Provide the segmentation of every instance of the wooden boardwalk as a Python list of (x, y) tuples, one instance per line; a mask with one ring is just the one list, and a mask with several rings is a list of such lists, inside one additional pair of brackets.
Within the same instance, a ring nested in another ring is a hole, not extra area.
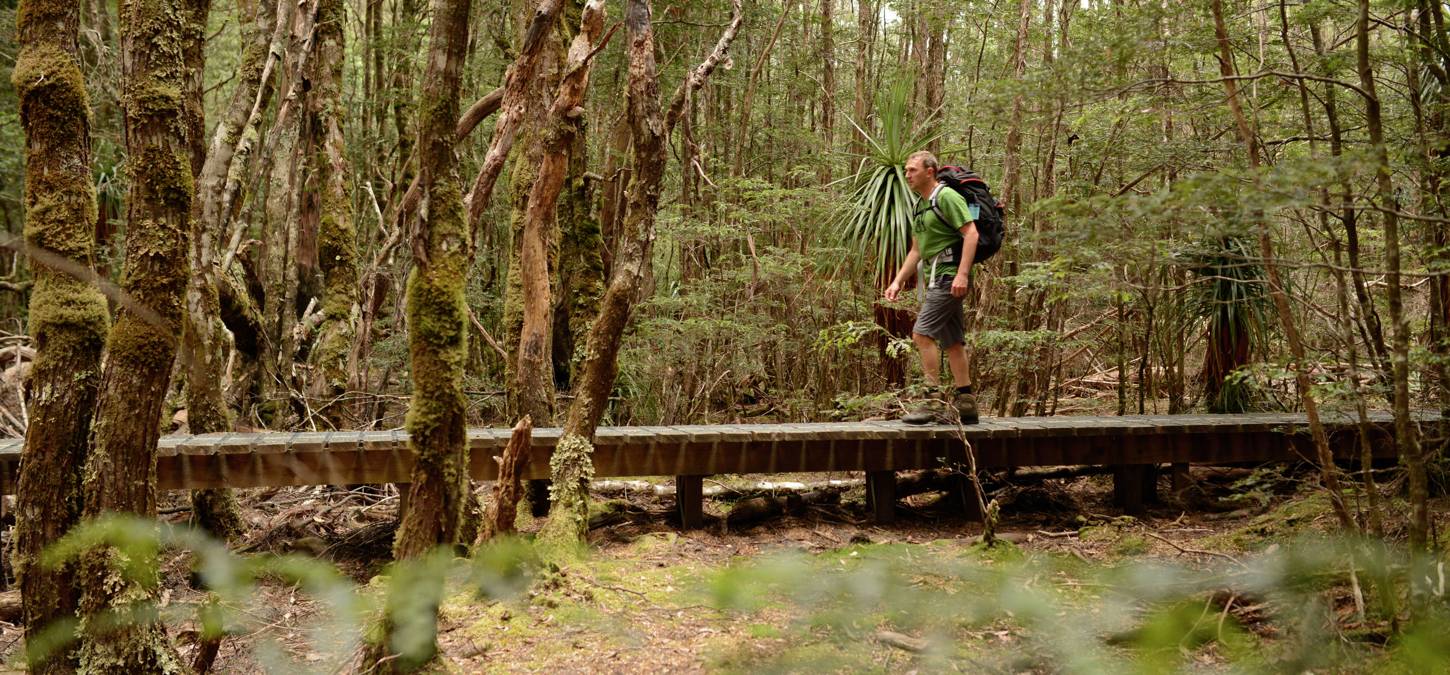
[[(1315, 454), (1303, 414), (986, 418), (979, 425), (915, 427), (896, 422), (628, 427), (601, 427), (596, 437), (595, 474), (600, 477), (677, 476), (681, 518), (687, 526), (700, 522), (699, 481), (711, 474), (865, 471), (878, 518), (890, 520), (895, 471), (966, 464), (963, 438), (972, 444), (979, 469), (1036, 466), (1097, 465), (1114, 467), (1119, 501), (1132, 511), (1151, 495), (1159, 465), (1224, 464), (1307, 460)], [(160, 489), (407, 482), (413, 461), (406, 431), (307, 433), (229, 433), (162, 437), (159, 447), (157, 472)], [(477, 429), (469, 431), (470, 475), (479, 481), (496, 478), (495, 457), (511, 435), (509, 429)], [(1359, 457), (1359, 433), (1349, 417), (1326, 417), (1335, 454), (1348, 460)], [(560, 435), (558, 428), (535, 429), (527, 478), (547, 478), (550, 454)], [(0, 491), (11, 494), (16, 483), (22, 440), (0, 440)], [(1394, 457), (1391, 417), (1386, 413), (1373, 413), (1371, 443), (1376, 457)], [(1419, 415), (1421, 423), (1438, 420), (1438, 415)]]

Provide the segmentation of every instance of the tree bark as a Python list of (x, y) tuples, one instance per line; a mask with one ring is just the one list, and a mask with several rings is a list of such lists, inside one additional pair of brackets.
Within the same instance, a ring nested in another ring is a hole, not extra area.
[(832, 155), (834, 151), (835, 136), (834, 132), (836, 83), (834, 31), (834, 7), (837, 0), (821, 0), (820, 19), (821, 25), (820, 53), (822, 72), (822, 84), (821, 131), (825, 149), (824, 165), (820, 176), (823, 184), (831, 183), (835, 161)]
[(521, 496), (520, 474), (527, 465), (530, 451), (533, 426), (530, 418), (525, 417), (515, 425), (509, 442), (499, 460), (498, 480), (495, 485), (493, 502), (489, 507), (478, 537), (479, 544), (497, 536), (513, 533), (517, 512), (517, 504)]
[[(81, 474), (88, 453), (88, 436), (100, 379), (101, 357), (109, 321), (106, 300), (87, 279), (93, 267), (96, 196), (91, 174), (89, 103), (78, 56), (79, 5), (71, 0), (24, 0), (18, 10), (17, 39), (20, 49), (12, 75), (26, 137), (25, 234), (34, 276), (29, 308), (29, 331), (37, 349), (24, 396), (30, 413), (16, 499), (16, 545), (13, 561), (23, 600), (23, 622), (29, 638), (53, 623), (74, 616), (79, 595), (73, 566), (45, 569), (35, 564), (42, 551), (76, 524), (82, 512)], [(27, 663), (33, 673), (71, 672), (75, 665), (73, 653), (59, 652)]]
[[(188, 277), (187, 255), (193, 186), (188, 128), (175, 122), (185, 116), (186, 59), (178, 37), (198, 28), (187, 23), (192, 16), (178, 0), (122, 0), (120, 17), (127, 153), (132, 171), (128, 208), (127, 246), (122, 288), (127, 296), (110, 336), (92, 437), (94, 449), (88, 458), (84, 476), (86, 518), (112, 513), (131, 513), (147, 519), (156, 517), (156, 451), (161, 413), (180, 334), (184, 295)], [(102, 672), (179, 672), (183, 669), (161, 623), (143, 618), (113, 626), (103, 619), (112, 612), (139, 609), (156, 601), (159, 570), (145, 570), (139, 578), (122, 573), (120, 555), (115, 549), (101, 548), (83, 557), (81, 669)]]
[(751, 145), (751, 119), (753, 111), (753, 101), (760, 76), (781, 33), (786, 20), (790, 14), (789, 6), (781, 8), (781, 14), (767, 42), (756, 61), (747, 81), (741, 105), (737, 130), (735, 137), (735, 154), (731, 174), (733, 178), (743, 176), (745, 156)]
[(626, 91), (627, 113), (633, 137), (634, 163), (620, 239), (608, 287), (598, 316), (591, 325), (581, 377), (563, 429), (563, 436), (551, 462), (554, 476), (555, 510), (548, 526), (552, 536), (581, 541), (587, 531), (587, 486), (592, 477), (592, 439), (604, 413), (618, 372), (618, 353), (629, 318), (649, 268), (663, 173), (667, 160), (667, 140), (686, 107), (686, 103), (702, 85), (727, 52), (739, 27), (741, 13), (737, 2), (735, 17), (708, 57), (687, 77), (675, 94), (668, 117), (661, 112), (650, 3), (646, 0), (630, 0), (626, 6), (624, 21), (629, 41), (627, 48), (629, 78)]
[(341, 93), (345, 52), (345, 14), (342, 0), (321, 0), (319, 7), (314, 80), (311, 102), (311, 122), (319, 142), (312, 161), (311, 191), (320, 195), (320, 216), (318, 250), (319, 267), (323, 277), (322, 302), (323, 318), (312, 354), (322, 378), (323, 401), (319, 412), (333, 428), (349, 428), (348, 407), (340, 398), (347, 390), (356, 365), (349, 360), (354, 338), (354, 320), (358, 313), (357, 266), (358, 253), (352, 219), (343, 131), (344, 108)]
[(463, 369), (467, 356), (467, 309), (463, 290), (473, 246), (463, 209), (461, 186), (453, 149), (463, 64), (469, 35), (468, 18), (472, 0), (433, 0), (433, 15), (422, 99), (429, 104), (421, 108), (418, 121), (423, 199), (412, 241), (416, 265), (408, 281), (407, 306), (414, 398), (406, 420), (416, 460), (409, 490), (409, 507), (399, 527), (393, 553), (399, 559), (417, 558), (438, 545), (457, 544), (465, 502), (468, 498), (466, 466), (466, 402), (462, 388)]
[(1366, 119), (1373, 156), (1376, 163), (1376, 193), (1374, 199), (1383, 209), (1388, 309), (1392, 335), (1390, 355), (1392, 369), (1395, 436), (1401, 462), (1407, 467), (1410, 501), (1412, 512), (1409, 533), (1411, 547), (1418, 552), (1425, 549), (1429, 538), (1428, 477), (1415, 422), (1410, 417), (1409, 372), (1409, 327), (1405, 319), (1401, 287), (1401, 257), (1398, 215), (1383, 128), (1381, 104), (1376, 91), (1376, 80), (1369, 58), (1369, 0), (1359, 0), (1356, 43), (1357, 68), (1366, 104)]
[[(1274, 258), (1268, 223), (1263, 222), (1262, 213), (1255, 213), (1252, 225), (1259, 230), (1259, 249), (1269, 280), (1269, 292), (1283, 326), (1293, 361), (1291, 367), (1295, 375), (1296, 385), (1306, 412), (1325, 488), (1340, 525), (1347, 532), (1357, 532), (1356, 525), (1345, 504), (1332, 451), (1329, 445), (1327, 435), (1318, 413), (1317, 403), (1307, 369), (1305, 351)], [(1229, 107), (1232, 113), (1239, 138), (1244, 147), (1253, 180), (1257, 183), (1261, 162), (1259, 145), (1254, 125), (1243, 109), (1235, 78), (1237, 74), (1232, 58), (1232, 48), (1228, 37), (1221, 0), (1212, 0), (1211, 4), (1221, 73)]]
[[(552, 360), (554, 308), (552, 284), (558, 264), (559, 231), (556, 206), (559, 189), (554, 189), (548, 204), (535, 204), (539, 183), (560, 183), (567, 164), (567, 145), (558, 159), (551, 155), (556, 134), (552, 97), (564, 75), (562, 21), (556, 21), (539, 44), (534, 81), (518, 102), (525, 109), (517, 135), (521, 150), (511, 169), (508, 188), (512, 245), (504, 300), (503, 325), (505, 348), (508, 353), (508, 413), (512, 419), (528, 415), (542, 426), (553, 426), (555, 407)], [(561, 11), (566, 16), (579, 0), (567, 0)], [(547, 170), (559, 170), (559, 177), (544, 175)], [(528, 21), (520, 21), (523, 32), (528, 30)], [(571, 123), (570, 138), (579, 128)]]

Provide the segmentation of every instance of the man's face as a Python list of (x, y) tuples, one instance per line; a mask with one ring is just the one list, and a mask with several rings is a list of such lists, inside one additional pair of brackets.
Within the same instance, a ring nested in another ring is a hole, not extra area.
[(922, 166), (922, 160), (918, 159), (913, 159), (908, 161), (905, 169), (905, 173), (908, 184), (913, 190), (919, 193), (930, 187), (935, 178), (932, 173)]

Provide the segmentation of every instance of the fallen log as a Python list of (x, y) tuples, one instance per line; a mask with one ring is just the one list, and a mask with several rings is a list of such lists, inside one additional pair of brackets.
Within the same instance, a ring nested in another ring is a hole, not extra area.
[(729, 527), (736, 528), (764, 520), (788, 514), (798, 513), (811, 506), (839, 503), (841, 490), (833, 488), (820, 488), (800, 493), (788, 492), (775, 495), (763, 495), (742, 500), (735, 503), (726, 517), (726, 523)]

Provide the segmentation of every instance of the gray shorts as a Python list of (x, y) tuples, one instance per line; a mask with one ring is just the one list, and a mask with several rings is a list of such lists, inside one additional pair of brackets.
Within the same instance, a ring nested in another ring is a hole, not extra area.
[(934, 339), (944, 348), (964, 342), (965, 328), (963, 309), (965, 298), (954, 297), (951, 292), (953, 275), (944, 275), (937, 278), (933, 288), (926, 288), (923, 302), (913, 329), (914, 333), (925, 335)]

